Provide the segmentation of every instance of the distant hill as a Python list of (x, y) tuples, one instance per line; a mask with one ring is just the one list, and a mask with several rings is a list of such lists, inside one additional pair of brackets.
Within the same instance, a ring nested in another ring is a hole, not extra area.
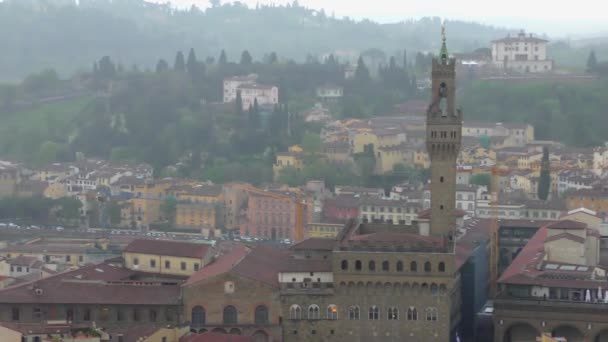
[[(222, 48), (226, 50), (229, 60), (238, 60), (242, 51), (248, 49), (256, 61), (273, 51), (283, 58), (302, 60), (308, 55), (321, 56), (333, 53), (344, 59), (354, 60), (359, 53), (369, 48), (380, 49), (390, 56), (406, 49), (412, 57), (417, 51), (437, 51), (440, 43), (440, 18), (427, 18), (392, 24), (379, 24), (375, 22), (333, 18), (325, 13), (298, 6), (262, 6), (252, 9), (236, 4), (221, 6), (202, 11), (195, 8), (179, 11), (164, 5), (151, 4), (141, 0), (80, 0), (80, 6), (68, 5), (71, 0), (8, 0), (0, 3), (0, 45), (2, 49), (0, 56), (0, 80), (17, 80), (30, 73), (53, 67), (63, 74), (70, 73), (80, 68), (91, 68), (92, 62), (107, 54), (127, 68), (136, 63), (139, 67), (153, 67), (160, 56), (172, 62), (176, 50), (194, 48), (201, 59), (210, 56), (217, 58)], [(447, 21), (451, 51), (470, 50), (487, 45), (492, 39), (506, 35), (508, 30), (469, 22)]]

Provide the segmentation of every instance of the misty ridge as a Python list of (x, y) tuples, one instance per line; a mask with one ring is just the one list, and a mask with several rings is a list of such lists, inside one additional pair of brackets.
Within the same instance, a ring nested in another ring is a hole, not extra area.
[[(391, 24), (380, 24), (367, 20), (357, 21), (346, 18), (336, 18), (322, 11), (313, 10), (297, 5), (247, 7), (240, 3), (221, 5), (215, 3), (214, 7), (202, 11), (195, 7), (185, 10), (178, 10), (167, 5), (152, 4), (142, 0), (111, 1), (107, 0), (80, 0), (77, 6), (73, 0), (6, 0), (0, 3), (0, 41), (3, 51), (0, 61), (0, 80), (20, 80), (28, 74), (50, 68), (67, 77), (80, 69), (89, 69), (95, 60), (107, 55), (127, 69), (135, 65), (141, 68), (153, 68), (159, 58), (172, 59), (175, 51), (195, 48), (199, 56), (217, 58), (221, 49), (225, 50), (229, 59), (236, 60), (242, 51), (247, 49), (256, 61), (261, 60), (271, 52), (275, 52), (281, 57), (299, 62), (311, 57), (321, 59), (333, 53), (340, 61), (355, 61), (361, 52), (371, 48), (380, 49), (389, 57), (406, 48), (412, 56), (417, 52), (437, 51), (440, 43), (438, 39), (441, 19), (436, 17)], [(472, 51), (478, 48), (488, 47), (491, 40), (516, 32), (519, 28), (506, 29), (462, 21), (448, 21), (451, 51)], [(599, 52), (606, 49), (606, 41), (598, 38), (572, 48), (570, 42), (556, 42), (553, 53), (558, 63), (581, 67), (580, 60), (586, 57), (592, 47)]]

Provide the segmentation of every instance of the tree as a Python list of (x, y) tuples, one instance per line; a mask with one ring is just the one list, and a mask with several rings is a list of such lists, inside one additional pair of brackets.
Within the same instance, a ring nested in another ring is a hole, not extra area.
[(403, 66), (404, 70), (407, 70), (408, 63), (407, 56), (407, 51), (408, 50), (404, 49), (403, 54)]
[(355, 73), (355, 80), (360, 84), (368, 84), (371, 80), (370, 72), (369, 71), (362, 57), (359, 57)]
[(491, 175), (488, 173), (484, 173), (480, 174), (475, 174), (470, 177), (469, 183), (472, 184), (482, 186), (486, 186), (489, 192), (490, 190), (491, 192)]
[(186, 68), (188, 72), (192, 75), (194, 75), (196, 71), (197, 64), (197, 60), (195, 52), (193, 48), (191, 48), (189, 52), (188, 57), (186, 64)]
[(183, 51), (178, 51), (175, 58), (174, 65), (174, 71), (181, 72), (185, 72), (186, 70), (186, 66), (183, 53), (181, 52)]
[(243, 52), (241, 56), (240, 64), (243, 65), (251, 65), (253, 61), (251, 54), (248, 51), (248, 50), (243, 51)]
[(156, 73), (161, 73), (169, 70), (169, 66), (167, 62), (163, 59), (160, 59), (157, 64), (156, 69)]
[(174, 197), (170, 196), (169, 196), (162, 201), (160, 205), (160, 210), (165, 220), (171, 224), (173, 224), (176, 216), (177, 206), (177, 201)]
[(221, 50), (221, 52), (220, 56), (218, 60), (218, 64), (221, 65), (226, 65), (228, 63), (227, 58), (227, 56), (225, 50)]
[(268, 58), (268, 64), (274, 64), (278, 62), (278, 57), (276, 52), (271, 52)]
[(317, 134), (310, 132), (305, 132), (302, 138), (302, 147), (306, 153), (308, 153), (312, 154), (317, 153), (321, 151), (322, 144), (321, 139), (319, 134)]
[(594, 73), (597, 69), (597, 64), (598, 64), (595, 52), (596, 51), (592, 50), (589, 55), (587, 61), (587, 71), (591, 73)]
[(115, 76), (116, 72), (116, 68), (114, 64), (109, 56), (105, 56), (100, 59), (98, 66), (98, 73), (102, 80), (109, 80), (113, 78)]
[(538, 198), (543, 201), (548, 199), (550, 191), (551, 185), (550, 163), (549, 152), (548, 147), (543, 147), (543, 152), (541, 164), (541, 168), (540, 175), (537, 192)]

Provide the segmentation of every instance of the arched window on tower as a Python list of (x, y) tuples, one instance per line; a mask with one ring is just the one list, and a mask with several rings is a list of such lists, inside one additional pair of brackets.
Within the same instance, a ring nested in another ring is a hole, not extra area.
[(403, 263), (402, 261), (398, 261), (396, 265), (396, 271), (401, 272), (403, 271)]
[(233, 325), (237, 324), (237, 311), (235, 307), (231, 305), (224, 307), (223, 314), (223, 324), (228, 325)]
[(269, 320), (268, 308), (263, 305), (261, 305), (256, 307), (255, 312), (255, 324), (259, 325), (268, 324)]
[(440, 112), (442, 116), (447, 116), (447, 109), (446, 100), (448, 96), (448, 88), (445, 82), (442, 82), (439, 87), (438, 91), (439, 99), (439, 104), (438, 104)]
[(412, 261), (410, 264), (410, 271), (415, 272), (417, 271), (417, 265), (416, 261)]
[(375, 271), (375, 261), (371, 260), (372, 261), (369, 261), (368, 265), (368, 269), (371, 271)]
[(203, 307), (201, 306), (196, 306), (192, 309), (191, 316), (191, 325), (194, 327), (200, 327), (205, 325), (205, 311)]
[(300, 306), (296, 304), (295, 304), (290, 307), (290, 319), (297, 320), (302, 318), (302, 311)]

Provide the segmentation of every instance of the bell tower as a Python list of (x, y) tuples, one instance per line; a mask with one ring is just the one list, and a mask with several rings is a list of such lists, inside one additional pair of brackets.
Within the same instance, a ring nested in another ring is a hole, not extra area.
[(462, 115), (461, 110), (455, 107), (455, 59), (449, 57), (446, 45), (445, 27), (442, 27), (442, 47), (438, 58), (434, 58), (432, 62), (432, 77), (431, 102), (427, 111), (427, 128), (426, 135), (427, 149), (431, 162), (431, 206), (430, 235), (445, 238), (448, 242), (453, 239), (456, 222), (454, 214), (455, 209), (456, 173), (457, 159), (461, 145)]

